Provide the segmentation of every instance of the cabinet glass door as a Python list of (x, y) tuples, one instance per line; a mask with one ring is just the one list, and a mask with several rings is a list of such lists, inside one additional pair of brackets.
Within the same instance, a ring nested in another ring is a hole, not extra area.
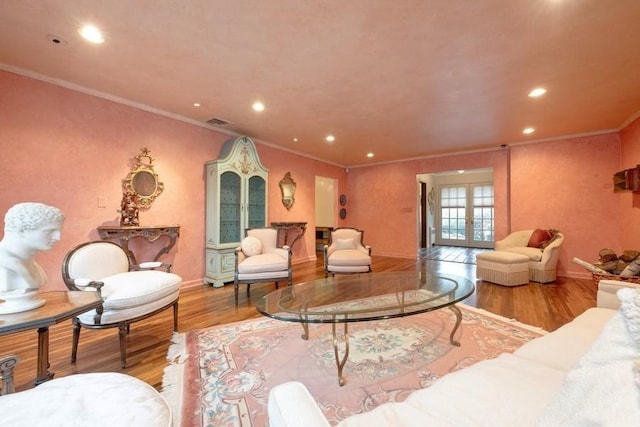
[(248, 190), (248, 228), (259, 227), (264, 227), (266, 224), (265, 211), (266, 213), (266, 193), (265, 188), (266, 184), (264, 179), (258, 176), (254, 176), (249, 179)]
[(241, 180), (240, 176), (233, 172), (224, 172), (220, 177), (220, 243), (228, 243), (239, 242), (241, 239)]

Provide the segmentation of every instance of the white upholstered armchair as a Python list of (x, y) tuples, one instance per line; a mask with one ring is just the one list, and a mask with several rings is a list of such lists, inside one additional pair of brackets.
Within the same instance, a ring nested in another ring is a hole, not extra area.
[(246, 236), (242, 241), (240, 247), (236, 248), (235, 255), (234, 288), (235, 305), (238, 305), (239, 284), (247, 284), (247, 298), (250, 294), (250, 287), (252, 283), (274, 282), (277, 289), (279, 281), (286, 281), (289, 287), (292, 283), (292, 255), (290, 246), (277, 247), (278, 239), (278, 229), (271, 227), (259, 227), (246, 229)]
[[(155, 262), (130, 265), (127, 255), (119, 245), (105, 241), (95, 241), (82, 244), (72, 249), (63, 259), (62, 274), (66, 286), (71, 290), (97, 290), (103, 299), (103, 304), (101, 308), (84, 313), (73, 319), (73, 340), (71, 361), (75, 363), (81, 328), (93, 329), (118, 328), (119, 332), (121, 362), (122, 368), (126, 367), (127, 349), (127, 337), (131, 323), (150, 317), (173, 306), (173, 330), (177, 332), (178, 302), (180, 287), (182, 280), (180, 276), (169, 272), (170, 264)], [(157, 267), (165, 271), (156, 270)]]
[(350, 227), (340, 227), (335, 229), (331, 232), (329, 244), (324, 246), (323, 250), (324, 258), (324, 266), (325, 278), (330, 274), (334, 275), (337, 273), (356, 273), (371, 272), (371, 247), (363, 244), (363, 231)]
[(513, 232), (504, 239), (495, 242), (495, 251), (504, 251), (526, 255), (529, 259), (529, 280), (541, 283), (548, 283), (556, 280), (556, 269), (560, 251), (564, 238), (563, 234), (559, 232), (552, 233), (551, 240), (545, 240), (544, 232), (548, 230), (534, 229)]

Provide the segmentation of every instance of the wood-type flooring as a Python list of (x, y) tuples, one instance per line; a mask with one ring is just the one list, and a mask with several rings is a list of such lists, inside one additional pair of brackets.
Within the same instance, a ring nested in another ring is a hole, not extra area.
[[(82, 330), (76, 364), (70, 364), (72, 329), (70, 320), (50, 328), (50, 370), (59, 377), (77, 373), (112, 371), (125, 372), (161, 389), (163, 371), (167, 364), (166, 355), (172, 334), (171, 309), (160, 314), (132, 325), (128, 339), (128, 366), (122, 370), (120, 363), (117, 328), (105, 330)], [(506, 287), (481, 281), (476, 283), (476, 292), (464, 303), (510, 318), (551, 331), (570, 321), (588, 308), (595, 306), (596, 288), (593, 281), (560, 277), (554, 284), (531, 283), (517, 287)], [(276, 288), (274, 284), (252, 284), (250, 298), (246, 297), (245, 286), (241, 284), (239, 306), (234, 305), (233, 284), (218, 288), (203, 284), (181, 290), (179, 309), (179, 328), (181, 332), (259, 317), (254, 307), (255, 300)], [(462, 275), (475, 281), (475, 264), (470, 263), (473, 252), (465, 248), (439, 247), (438, 259), (450, 259), (446, 261), (430, 259), (423, 252), (418, 259), (410, 259), (373, 256), (373, 271), (411, 271), (418, 270)], [(0, 355), (15, 354), (21, 359), (15, 374), (15, 383), (18, 390), (31, 388), (35, 379), (37, 351), (37, 334), (34, 330), (0, 336)], [(318, 260), (294, 264), (293, 270), (294, 284), (323, 277), (322, 253), (318, 253)]]

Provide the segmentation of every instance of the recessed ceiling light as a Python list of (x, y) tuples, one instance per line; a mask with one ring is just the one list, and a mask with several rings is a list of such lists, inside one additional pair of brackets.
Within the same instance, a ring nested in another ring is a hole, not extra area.
[(294, 137), (293, 140), (293, 142), (298, 142), (298, 138)]
[(253, 110), (257, 112), (261, 112), (265, 110), (265, 106), (262, 102), (258, 101), (256, 101), (252, 106)]
[(370, 152), (365, 155), (369, 158), (370, 158), (374, 157), (374, 153)]
[(457, 172), (460, 174), (462, 174), (466, 171), (464, 170), (459, 170)]
[(524, 134), (531, 134), (535, 132), (535, 129), (531, 127), (529, 127), (525, 128), (522, 132)]
[(86, 25), (79, 29), (79, 32), (81, 36), (90, 42), (97, 44), (104, 43), (104, 38), (100, 30), (96, 27), (92, 25)]
[(539, 97), (545, 94), (546, 93), (546, 89), (539, 87), (540, 88), (536, 88), (530, 91), (528, 95), (530, 97)]
[(194, 105), (192, 106), (196, 107), (200, 107), (201, 105), (200, 103), (196, 102), (192, 104)]
[(333, 135), (330, 135), (326, 136), (325, 140), (328, 142), (333, 142), (335, 141), (335, 137)]

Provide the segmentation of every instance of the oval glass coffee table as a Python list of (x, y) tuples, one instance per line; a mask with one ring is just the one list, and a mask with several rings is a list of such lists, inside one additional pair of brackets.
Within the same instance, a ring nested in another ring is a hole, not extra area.
[[(454, 340), (454, 336), (461, 323), (462, 315), (456, 304), (473, 294), (476, 285), (470, 280), (460, 276), (419, 272), (381, 272), (323, 278), (279, 289), (262, 297), (256, 304), (257, 311), (266, 316), (284, 321), (301, 323), (304, 331), (302, 338), (306, 340), (309, 336), (309, 323), (332, 323), (333, 343), (340, 386), (344, 384), (342, 372), (349, 355), (349, 344), (348, 325), (352, 322), (369, 321), (408, 316), (448, 307), (456, 314), (456, 321), (449, 338), (453, 345), (460, 346), (459, 342)], [(335, 327), (339, 324), (343, 324), (343, 335), (338, 334)]]

